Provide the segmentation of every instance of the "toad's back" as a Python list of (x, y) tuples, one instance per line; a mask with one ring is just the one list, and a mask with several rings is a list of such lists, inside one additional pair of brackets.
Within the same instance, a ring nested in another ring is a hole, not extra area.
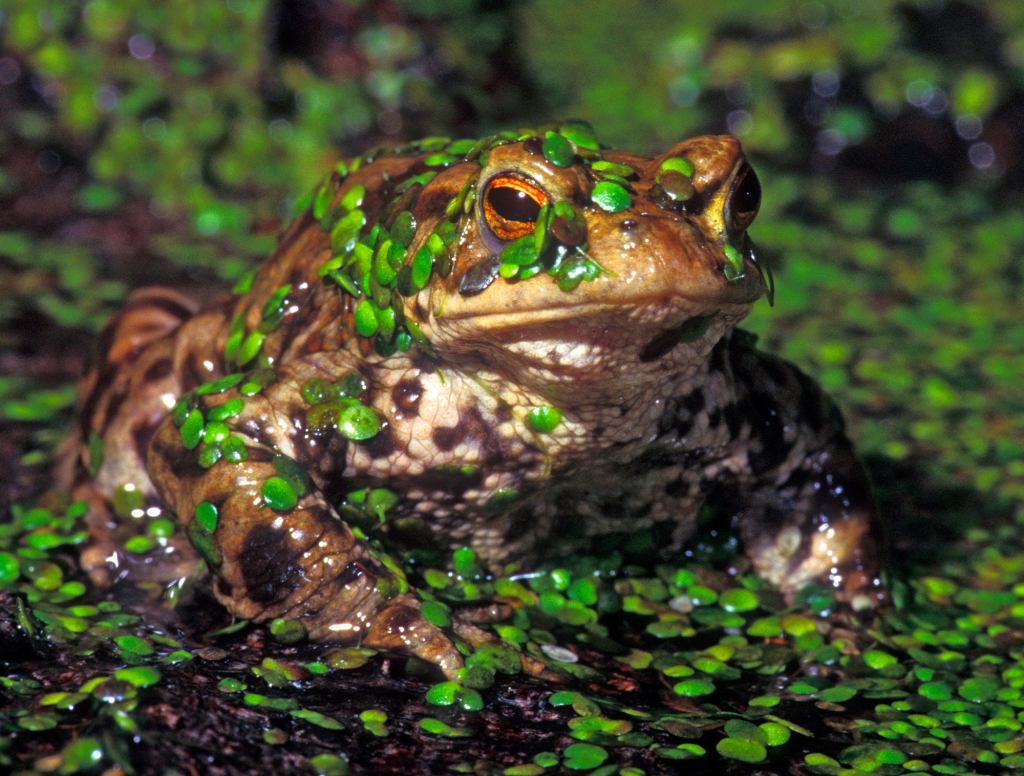
[[(418, 550), (469, 545), (492, 568), (578, 547), (592, 534), (624, 534), (659, 521), (673, 527), (676, 544), (693, 533), (696, 512), (710, 492), (728, 492), (746, 548), (758, 572), (790, 591), (813, 578), (829, 579), (856, 605), (878, 590), (871, 498), (834, 409), (810, 381), (788, 364), (760, 354), (732, 328), (767, 287), (747, 231), (760, 195), (756, 177), (732, 137), (693, 137), (654, 159), (601, 148), (586, 125), (571, 123), (541, 131), (503, 134), (477, 141), (431, 140), (340, 166), (326, 178), (249, 285), (199, 311), (170, 291), (149, 290), (136, 294), (108, 331), (103, 358), (85, 382), (77, 481), (93, 502), (94, 543), (83, 562), (98, 579), (127, 566), (117, 542), (139, 527), (116, 520), (105, 508), (117, 492), (141, 494), (135, 507), (143, 521), (168, 508), (216, 577), (215, 595), (240, 617), (300, 619), (313, 637), (351, 637), (420, 654), (451, 672), (461, 661), (446, 636), (419, 617), (419, 603), (394, 560), (366, 540), (364, 530), (384, 516), (389, 546)], [(146, 566), (163, 577), (184, 573), (194, 558), (180, 536)]]

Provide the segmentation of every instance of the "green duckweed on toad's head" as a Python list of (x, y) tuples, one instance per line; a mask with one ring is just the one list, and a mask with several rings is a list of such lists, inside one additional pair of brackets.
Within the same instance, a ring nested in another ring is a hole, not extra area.
[(702, 136), (683, 141), (663, 155), (651, 158), (601, 148), (571, 125), (491, 148), (475, 180), (475, 202), (461, 223), (452, 272), (431, 285), (425, 331), (437, 353), (453, 359), (478, 357), (528, 378), (531, 369), (543, 383), (607, 380), (619, 370), (635, 377), (638, 363), (654, 375), (702, 361), (716, 341), (769, 289), (746, 230), (756, 215), (761, 191), (755, 174), (732, 136)]

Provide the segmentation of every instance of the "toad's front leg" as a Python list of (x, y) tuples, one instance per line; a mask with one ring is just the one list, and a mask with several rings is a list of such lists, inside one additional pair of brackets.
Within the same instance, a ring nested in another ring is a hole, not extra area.
[(886, 600), (880, 572), (882, 557), (881, 526), (868, 478), (845, 434), (840, 413), (820, 388), (791, 364), (748, 348), (735, 348), (732, 365), (743, 386), (742, 415), (749, 424), (749, 435), (744, 442), (749, 503), (738, 524), (747, 552), (760, 574), (791, 593), (814, 579), (834, 587), (840, 600), (857, 610), (870, 608)]
[[(291, 458), (281, 455), (279, 443), (286, 439), (270, 401), (262, 394), (243, 398), (234, 390), (193, 399), (186, 413), (180, 410), (161, 425), (150, 447), (148, 467), (155, 486), (215, 575), (214, 594), (233, 614), (259, 622), (279, 618), (301, 621), (312, 639), (355, 640), (366, 646), (413, 655), (436, 665), (451, 678), (463, 663), (451, 639), (421, 616), (420, 605), (397, 570), (390, 568), (349, 528)], [(206, 438), (199, 442), (200, 421), (204, 420)], [(208, 448), (219, 444), (220, 456)]]
[(802, 462), (770, 486), (764, 486), (754, 498), (752, 507), (741, 520), (740, 529), (747, 551), (761, 575), (791, 593), (811, 581), (821, 581), (835, 589), (839, 600), (857, 610), (872, 608), (885, 600), (885, 592), (881, 582), (881, 528), (866, 475), (844, 436), (838, 436), (819, 448), (808, 452)]

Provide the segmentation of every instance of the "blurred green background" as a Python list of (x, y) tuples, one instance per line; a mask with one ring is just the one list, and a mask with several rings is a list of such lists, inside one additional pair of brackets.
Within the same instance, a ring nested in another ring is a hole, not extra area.
[[(794, 360), (836, 397), (875, 480), (900, 562), (914, 565), (914, 611), (888, 620), (891, 651), (908, 650), (907, 666), (882, 665), (919, 708), (935, 709), (925, 672), (942, 670), (963, 699), (988, 703), (998, 692), (974, 693), (975, 675), (1017, 665), (977, 723), (958, 721), (956, 762), (941, 773), (967, 772), (961, 761), (1023, 768), (1022, 701), (1024, 461), (1024, 3), (1017, 0), (982, 2), (801, 0), (790, 2), (627, 0), (503, 2), (499, 0), (284, 1), (0, 0), (0, 504), (33, 497), (49, 485), (48, 463), (72, 416), (75, 377), (84, 367), (99, 329), (132, 287), (162, 282), (204, 295), (233, 281), (268, 254), (291, 207), (341, 156), (426, 135), (470, 136), (566, 116), (589, 119), (606, 145), (657, 152), (694, 133), (730, 131), (740, 137), (763, 183), (765, 200), (751, 233), (776, 268), (777, 305), (758, 304), (748, 323), (767, 348)], [(922, 644), (944, 651), (932, 664)], [(877, 761), (869, 771), (903, 773)], [(889, 742), (884, 723), (869, 729)], [(986, 724), (1005, 738), (983, 738)]]

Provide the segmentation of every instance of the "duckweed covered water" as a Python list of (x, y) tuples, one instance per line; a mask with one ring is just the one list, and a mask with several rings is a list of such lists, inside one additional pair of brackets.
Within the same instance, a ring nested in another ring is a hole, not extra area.
[[(837, 608), (827, 588), (807, 588), (793, 607), (750, 574), (718, 569), (697, 551), (683, 566), (661, 565), (648, 572), (621, 555), (580, 560), (524, 578), (482, 579), (470, 550), (459, 551), (448, 572), (432, 570), (430, 589), (439, 606), (500, 596), (515, 603), (513, 617), (495, 628), (508, 646), (471, 653), (458, 680), (430, 684), (427, 674), (409, 664), (403, 669), (367, 651), (301, 643), (290, 647), (263, 641), (261, 629), (234, 630), (211, 641), (176, 620), (168, 629), (80, 583), (63, 550), (81, 541), (82, 504), (17, 509), (3, 536), (5, 655), (20, 654), (33, 673), (24, 676), (8, 658), (3, 723), (16, 734), (3, 757), (9, 766), (27, 757), (42, 769), (51, 761), (69, 773), (140, 757), (122, 734), (161, 730), (151, 717), (164, 697), (204, 697), (209, 691), (194, 683), (197, 660), (225, 697), (235, 696), (258, 716), (239, 727), (281, 731), (261, 738), (266, 746), (278, 746), (317, 728), (317, 741), (351, 746), (350, 729), (382, 739), (415, 734), (477, 741), (508, 692), (530, 694), (529, 726), (550, 754), (531, 753), (530, 737), (519, 742), (521, 761), (490, 772), (535, 773), (551, 768), (659, 773), (675, 760), (699, 760), (710, 773), (722, 762), (779, 764), (801, 759), (810, 773), (964, 773), (1023, 767), (1024, 671), (1018, 659), (1024, 615), (1024, 552), (1016, 526), (973, 531), (967, 541), (983, 548), (893, 585), (897, 607), (870, 622), (856, 622)], [(336, 689), (379, 686), (385, 676), (392, 714), (357, 699), (338, 701)], [(62, 734), (85, 725), (109, 731), (89, 752), (74, 736), (58, 753), (45, 755)], [(560, 680), (517, 679), (520, 652), (543, 662)], [(55, 650), (62, 656), (49, 670), (32, 658)]]

